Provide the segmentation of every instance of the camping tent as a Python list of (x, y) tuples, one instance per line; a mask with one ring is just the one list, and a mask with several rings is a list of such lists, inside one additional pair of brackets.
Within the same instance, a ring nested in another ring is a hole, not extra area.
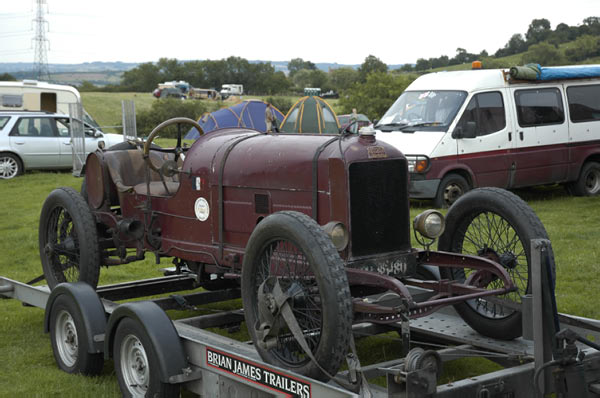
[[(266, 131), (265, 116), (266, 103), (260, 100), (246, 100), (228, 108), (224, 108), (211, 113), (206, 113), (197, 121), (206, 133), (219, 128), (232, 127), (243, 127), (252, 128), (261, 131)], [(184, 139), (197, 139), (199, 135), (198, 131), (192, 127)], [(273, 106), (273, 112), (280, 123), (284, 115), (277, 109)]]
[(336, 114), (328, 103), (320, 97), (311, 96), (307, 96), (300, 99), (289, 111), (281, 124), (280, 131), (288, 133), (305, 133), (328, 134), (338, 134), (340, 127)]

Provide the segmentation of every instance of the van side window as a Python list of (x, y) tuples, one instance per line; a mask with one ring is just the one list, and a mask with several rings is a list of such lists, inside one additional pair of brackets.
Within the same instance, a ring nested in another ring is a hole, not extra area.
[(567, 92), (569, 107), (570, 118), (572, 122), (600, 121), (600, 85), (588, 85), (586, 86), (576, 86), (568, 87)]
[(517, 115), (520, 127), (528, 127), (541, 125), (562, 124), (564, 121), (564, 109), (561, 97), (560, 92), (557, 88), (545, 88), (543, 89), (533, 89), (519, 90), (515, 91), (515, 100), (517, 108)]
[(502, 96), (500, 92), (487, 92), (474, 95), (467, 106), (458, 124), (460, 126), (466, 127), (468, 122), (475, 122), (476, 126), (476, 136), (483, 136), (502, 130), (506, 125), (505, 109)]

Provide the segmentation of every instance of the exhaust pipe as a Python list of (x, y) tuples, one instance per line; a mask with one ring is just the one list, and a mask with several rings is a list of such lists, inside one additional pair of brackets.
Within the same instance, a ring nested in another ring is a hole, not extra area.
[(130, 237), (134, 239), (141, 239), (144, 234), (144, 229), (142, 224), (139, 220), (129, 219), (120, 220), (117, 224), (117, 228), (119, 233)]

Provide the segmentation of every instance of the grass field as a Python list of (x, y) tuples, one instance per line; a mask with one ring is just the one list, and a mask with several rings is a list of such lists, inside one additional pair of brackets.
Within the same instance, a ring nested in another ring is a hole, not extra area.
[[(560, 187), (544, 189), (528, 190), (518, 192), (534, 209), (545, 225), (553, 244), (557, 265), (557, 303), (560, 311), (600, 319), (600, 290), (597, 286), (600, 233), (600, 198), (576, 198), (567, 196)], [(0, 397), (35, 396), (120, 396), (112, 364), (107, 362), (102, 376), (91, 378), (67, 374), (58, 370), (55, 364), (48, 335), (43, 333), (43, 311), (36, 308), (24, 307), (16, 300), (0, 300), (0, 344), (2, 356), (0, 363)], [(38, 220), (43, 201), (55, 187), (68, 186), (78, 189), (82, 181), (67, 172), (31, 172), (11, 180), (0, 180), (0, 221), (0, 275), (21, 281), (28, 281), (41, 274), (38, 246)], [(359, 354), (363, 363), (392, 359), (401, 348), (395, 334), (389, 334), (382, 337), (364, 339), (359, 342)], [(101, 270), (101, 284), (160, 276), (157, 266), (149, 259), (144, 262)], [(482, 359), (453, 361), (445, 367), (444, 381), (450, 381), (497, 369), (497, 365)], [(415, 203), (410, 213), (413, 217), (429, 203)], [(243, 327), (237, 338), (248, 339)], [(169, 266), (166, 260), (161, 266)]]

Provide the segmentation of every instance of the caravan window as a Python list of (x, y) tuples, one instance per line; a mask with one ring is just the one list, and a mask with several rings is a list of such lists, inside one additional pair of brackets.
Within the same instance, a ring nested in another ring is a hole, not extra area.
[(600, 85), (589, 85), (587, 86), (572, 86), (567, 89), (567, 93), (570, 117), (571, 121), (576, 123), (579, 122), (596, 121), (600, 120)]
[(21, 95), (12, 95), (4, 94), (6, 95), (2, 95), (2, 106), (5, 107), (10, 107), (19, 108), (23, 107), (23, 96)]
[(517, 108), (518, 123), (522, 127), (529, 127), (543, 125), (562, 124), (564, 121), (564, 109), (560, 91), (556, 88), (546, 88), (542, 89), (535, 89), (517, 90), (514, 95)]
[(477, 127), (477, 136), (484, 136), (502, 130), (506, 125), (505, 109), (501, 92), (487, 92), (474, 95), (467, 106), (457, 126), (466, 127), (467, 122), (475, 122)]

